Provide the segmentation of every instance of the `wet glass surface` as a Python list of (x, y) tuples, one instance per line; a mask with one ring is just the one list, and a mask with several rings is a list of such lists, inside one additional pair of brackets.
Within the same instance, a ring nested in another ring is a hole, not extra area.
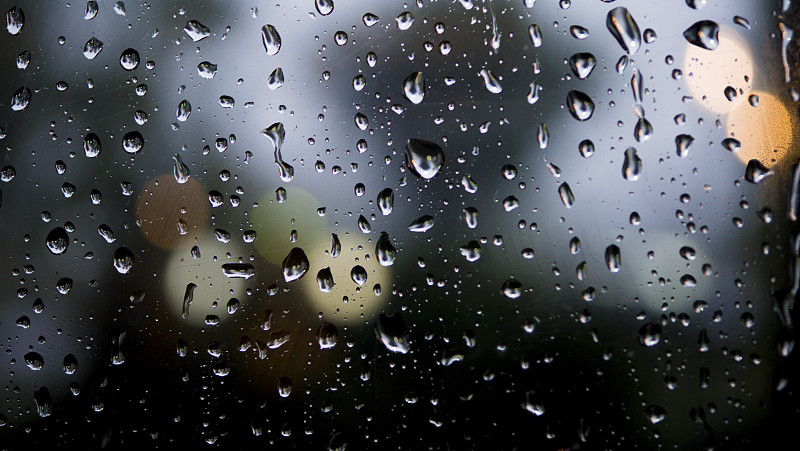
[(793, 320), (800, 275), (797, 52), (798, 11), (790, 1), (622, 0), (357, 2), (306, 0), (299, 2), (23, 2), (5, 4), (7, 28), (0, 35), (0, 231), (2, 238), (0, 448), (140, 448), (411, 449), (746, 449), (792, 441), (798, 416)]

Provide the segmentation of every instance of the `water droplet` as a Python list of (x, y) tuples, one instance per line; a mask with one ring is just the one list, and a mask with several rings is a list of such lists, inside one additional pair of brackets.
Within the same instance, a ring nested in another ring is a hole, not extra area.
[[(647, 417), (651, 424), (656, 424), (664, 420), (666, 415), (666, 411), (662, 407), (654, 405), (652, 405), (645, 408), (645, 414)], [(688, 2), (693, 0), (687, 0)]]
[(267, 24), (262, 27), (261, 31), (262, 43), (266, 51), (269, 56), (275, 55), (279, 52), (281, 45), (281, 38), (276, 28), (272, 25)]
[(227, 263), (223, 264), (221, 268), (224, 275), (228, 278), (239, 278), (248, 279), (255, 276), (255, 269), (253, 265), (248, 263)]
[(403, 93), (406, 99), (407, 99), (414, 104), (418, 104), (422, 102), (425, 94), (425, 83), (421, 72), (415, 72), (406, 77), (403, 83)]
[(113, 231), (109, 226), (105, 224), (101, 224), (98, 228), (98, 232), (101, 237), (108, 243), (112, 243), (117, 239)]
[(76, 357), (71, 354), (67, 354), (63, 359), (62, 367), (65, 374), (70, 375), (74, 374), (77, 370), (78, 366), (78, 361)]
[(464, 218), (468, 228), (473, 229), (478, 226), (478, 220), (479, 212), (476, 208), (472, 207), (468, 207), (463, 210)]
[(12, 97), (11, 102), (11, 109), (14, 111), (19, 111), (25, 109), (28, 105), (30, 101), (32, 96), (31, 91), (27, 86), (22, 86), (16, 90)]
[(388, 233), (382, 232), (376, 244), (376, 248), (375, 252), (381, 266), (391, 266), (396, 259), (397, 251), (391, 243)]
[(686, 134), (682, 134), (677, 136), (676, 136), (675, 140), (677, 152), (678, 157), (686, 157), (691, 146), (695, 139), (690, 135)]
[(284, 75), (282, 68), (278, 67), (279, 68), (274, 69), (269, 76), (267, 81), (267, 85), (270, 90), (275, 90), (279, 88), (283, 85), (285, 80)]
[(49, 232), (46, 238), (46, 245), (52, 254), (57, 255), (65, 253), (69, 245), (69, 237), (65, 229), (61, 227), (56, 227)]
[(279, 122), (272, 124), (269, 128), (261, 130), (261, 134), (268, 138), (273, 145), (274, 149), (274, 155), (275, 163), (279, 169), (279, 174), (282, 181), (287, 182), (292, 181), (294, 174), (294, 168), (282, 160), (281, 152), (281, 148), (285, 138), (285, 130), (283, 124)]
[(716, 22), (708, 20), (703, 20), (697, 22), (685, 30), (683, 35), (689, 43), (701, 48), (708, 50), (715, 50), (719, 44), (719, 26)]
[(542, 33), (540, 28), (538, 24), (531, 24), (528, 29), (530, 38), (533, 45), (537, 48), (542, 45)]
[(621, 269), (621, 252), (618, 246), (612, 244), (606, 248), (605, 254), (605, 258), (606, 264), (610, 272), (614, 273), (618, 273)]
[(477, 241), (473, 240), (468, 243), (460, 248), (460, 252), (462, 256), (464, 256), (467, 261), (472, 262), (476, 261), (480, 258), (481, 254), (481, 246)]
[(499, 81), (495, 75), (491, 71), (486, 69), (482, 69), (480, 74), (483, 78), (486, 89), (491, 93), (495, 94), (499, 94), (503, 89)]
[(369, 121), (367, 117), (363, 114), (359, 112), (354, 117), (354, 122), (355, 124), (359, 129), (363, 131), (367, 129), (369, 125)]
[(356, 265), (351, 269), (350, 274), (351, 278), (357, 285), (362, 286), (366, 283), (368, 275), (366, 271), (361, 265)]
[(11, 35), (15, 35), (19, 33), (22, 29), (24, 25), (25, 18), (24, 14), (22, 10), (19, 6), (13, 6), (7, 13), (7, 30)]
[(173, 174), (177, 182), (182, 184), (187, 182), (189, 180), (190, 174), (189, 168), (182, 162), (181, 157), (177, 154), (173, 154)]
[(326, 16), (332, 13), (334, 9), (334, 4), (333, 0), (315, 0), (315, 6), (320, 15)]
[(92, 60), (102, 51), (103, 47), (103, 43), (95, 37), (91, 37), (85, 44), (83, 48), (83, 54), (87, 59)]
[(338, 337), (338, 329), (332, 324), (328, 322), (323, 322), (321, 326), (317, 329), (316, 334), (317, 343), (321, 349), (328, 349), (332, 348), (336, 345)]
[(197, 67), (199, 75), (203, 78), (208, 79), (212, 79), (215, 75), (217, 71), (218, 67), (217, 65), (207, 61), (202, 61), (204, 62), (199, 63)]
[(625, 152), (624, 160), (622, 168), (622, 173), (624, 178), (629, 181), (634, 181), (638, 180), (642, 164), (641, 160), (638, 156), (635, 148), (629, 147)]
[(176, 111), (176, 119), (182, 122), (186, 121), (189, 117), (192, 111), (191, 104), (187, 100), (183, 99), (179, 104)]
[(377, 202), (379, 207), (381, 211), (384, 216), (388, 215), (392, 212), (394, 203), (394, 191), (390, 188), (386, 188), (380, 192), (377, 197)]
[(401, 314), (398, 312), (393, 314), (380, 314), (376, 323), (375, 328), (376, 335), (379, 341), (385, 345), (388, 350), (392, 352), (405, 354), (410, 351), (410, 345), (406, 335), (406, 326)]
[(570, 112), (574, 118), (580, 121), (585, 121), (591, 118), (593, 114), (595, 106), (592, 100), (584, 92), (573, 90), (568, 93), (567, 100), (567, 105)]
[(418, 218), (413, 221), (408, 227), (409, 231), (413, 232), (422, 233), (427, 231), (431, 229), (434, 225), (435, 219), (431, 216), (426, 215)]
[(748, 163), (745, 170), (745, 178), (748, 182), (756, 184), (760, 182), (768, 176), (773, 174), (773, 171), (766, 167), (757, 159), (751, 159)]
[(373, 26), (379, 22), (379, 18), (377, 15), (368, 12), (363, 15), (362, 18), (363, 23), (368, 27), (372, 27)]
[(113, 260), (113, 265), (117, 271), (121, 274), (127, 274), (131, 270), (135, 260), (133, 253), (126, 247), (119, 247), (115, 252)]
[(589, 31), (587, 28), (577, 25), (572, 25), (569, 30), (571, 35), (576, 39), (581, 40), (587, 39), (589, 36)]
[(707, 0), (685, 0), (686, 4), (690, 7), (698, 10), (703, 8), (708, 5), (707, 4)]
[(648, 347), (654, 346), (660, 342), (661, 338), (661, 328), (658, 324), (650, 322), (645, 324), (639, 329), (638, 334), (638, 342), (642, 345)]
[(332, 273), (330, 267), (320, 269), (316, 277), (316, 281), (318, 286), (321, 291), (326, 293), (332, 291), (335, 284)]
[(546, 149), (549, 143), (550, 136), (548, 128), (546, 124), (542, 123), (537, 126), (537, 139), (539, 148), (543, 150)]
[(615, 66), (616, 71), (621, 75), (622, 75), (629, 62), (629, 59), (627, 55), (624, 55), (620, 57)]
[(430, 179), (437, 175), (444, 163), (444, 153), (441, 147), (437, 144), (433, 142), (419, 139), (409, 138), (406, 144), (406, 164), (413, 174), (424, 179)]
[(119, 15), (124, 16), (126, 15), (126, 9), (124, 3), (121, 1), (117, 1), (113, 6), (115, 13)]
[(195, 20), (189, 20), (183, 29), (186, 34), (193, 40), (191, 41), (197, 42), (209, 36), (211, 32), (210, 29), (205, 26), (199, 22)]
[(596, 66), (597, 60), (593, 54), (589, 53), (577, 53), (570, 56), (569, 63), (570, 67), (575, 75), (580, 79), (585, 79), (589, 77)]
[(737, 152), (741, 147), (741, 142), (738, 140), (734, 138), (725, 138), (721, 143), (724, 148), (729, 151), (733, 152)]
[(359, 74), (353, 78), (353, 88), (357, 91), (361, 91), (366, 85), (366, 79), (364, 75)]
[(737, 97), (737, 94), (736, 89), (731, 86), (727, 86), (724, 90), (724, 94), (727, 99), (728, 100), (732, 102), (736, 101)]
[(348, 41), (348, 37), (346, 32), (342, 31), (337, 31), (334, 35), (334, 41), (338, 46), (342, 46), (346, 45)]
[(395, 20), (397, 25), (398, 29), (403, 31), (409, 29), (412, 25), (414, 21), (414, 17), (412, 13), (408, 11), (405, 11), (397, 16)]
[(137, 131), (132, 131), (127, 133), (123, 137), (122, 142), (122, 146), (125, 152), (130, 154), (134, 154), (138, 152), (142, 149), (144, 143), (144, 139), (141, 134)]
[(580, 142), (578, 147), (580, 155), (585, 158), (589, 158), (594, 154), (595, 150), (594, 144), (591, 140), (585, 139)]
[(84, 138), (84, 149), (86, 157), (93, 158), (98, 156), (102, 149), (102, 146), (99, 138), (96, 134), (92, 133), (88, 133)]
[(534, 104), (538, 102), (539, 98), (539, 92), (542, 87), (535, 83), (530, 83), (530, 90), (526, 97), (529, 104)]
[(282, 263), (281, 268), (284, 280), (288, 283), (300, 279), (305, 275), (309, 268), (309, 261), (304, 251), (298, 247), (293, 247)]
[(90, 20), (94, 18), (97, 14), (99, 10), (98, 3), (94, 0), (89, 0), (85, 6), (84, 17), (85, 20)]
[(575, 199), (574, 195), (571, 189), (568, 184), (565, 182), (558, 187), (558, 193), (561, 199), (563, 204), (568, 208), (570, 208), (574, 205)]
[(119, 61), (122, 68), (128, 71), (132, 71), (136, 69), (140, 63), (140, 59), (139, 54), (134, 48), (129, 48), (121, 53)]
[(516, 299), (520, 297), (522, 293), (522, 284), (515, 279), (511, 278), (502, 283), (501, 289), (502, 293), (509, 299)]
[(623, 49), (629, 55), (634, 55), (641, 46), (641, 33), (637, 24), (627, 9), (623, 7), (618, 7), (611, 10), (607, 15), (606, 24), (608, 29)]
[(34, 399), (36, 406), (38, 415), (43, 418), (51, 416), (52, 410), (52, 406), (53, 402), (49, 391), (46, 387), (42, 387), (34, 392)]
[(44, 365), (44, 361), (43, 357), (39, 354), (35, 352), (29, 352), (24, 355), (24, 360), (27, 367), (34, 371), (38, 371), (42, 369)]

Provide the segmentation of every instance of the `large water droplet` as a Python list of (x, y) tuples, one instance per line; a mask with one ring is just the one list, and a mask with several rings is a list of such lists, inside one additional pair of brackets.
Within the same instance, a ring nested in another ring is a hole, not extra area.
[(621, 269), (621, 252), (619, 246), (613, 245), (608, 246), (605, 252), (605, 258), (606, 264), (610, 272), (615, 273), (619, 272)]
[(223, 264), (221, 268), (224, 275), (228, 278), (239, 278), (248, 279), (255, 276), (255, 269), (253, 265), (248, 263), (227, 263)]
[(719, 44), (719, 26), (716, 22), (708, 20), (703, 20), (697, 22), (685, 30), (683, 35), (688, 42), (698, 47), (708, 50), (715, 50)]
[(595, 150), (595, 146), (591, 140), (585, 139), (580, 142), (578, 147), (580, 155), (585, 158), (589, 158), (594, 154)]
[(144, 143), (144, 139), (141, 134), (137, 131), (132, 131), (127, 133), (123, 137), (122, 142), (122, 146), (125, 151), (130, 154), (134, 154), (138, 152), (142, 149)]
[(282, 68), (278, 67), (279, 68), (274, 69), (269, 76), (267, 81), (267, 85), (270, 90), (275, 90), (281, 87), (284, 83), (285, 79), (284, 74)]
[(540, 123), (537, 128), (537, 141), (540, 149), (545, 150), (549, 143), (550, 136), (548, 128), (545, 123)]
[(499, 94), (503, 89), (498, 79), (490, 70), (486, 69), (482, 69), (480, 74), (483, 78), (486, 89), (491, 93), (495, 94)]
[(217, 65), (207, 61), (202, 61), (204, 62), (199, 63), (197, 67), (199, 75), (203, 78), (208, 79), (212, 79), (215, 75), (217, 71), (218, 67)]
[(437, 175), (444, 163), (444, 153), (441, 147), (437, 144), (433, 142), (419, 139), (409, 138), (406, 145), (406, 166), (417, 176), (424, 179), (430, 179)]
[(298, 247), (293, 247), (282, 263), (281, 269), (284, 279), (287, 283), (300, 279), (305, 275), (309, 268), (309, 261), (304, 251)]
[(87, 59), (92, 60), (102, 51), (103, 47), (103, 43), (95, 37), (91, 37), (85, 44), (83, 48), (83, 54)]
[(192, 107), (188, 100), (183, 99), (179, 104), (176, 110), (176, 119), (182, 122), (186, 121), (189, 117), (192, 111)]
[(768, 176), (773, 174), (773, 171), (766, 167), (757, 159), (751, 159), (748, 163), (745, 170), (745, 178), (748, 182), (756, 184), (760, 182)]
[(575, 75), (580, 79), (584, 79), (588, 78), (596, 66), (597, 60), (593, 54), (589, 53), (576, 53), (570, 57), (569, 62), (570, 67)]
[(627, 180), (632, 181), (638, 180), (642, 164), (641, 160), (638, 156), (635, 148), (629, 147), (625, 152), (622, 170), (623, 177)]
[(183, 29), (188, 36), (193, 40), (191, 41), (197, 42), (209, 36), (211, 32), (210, 29), (205, 26), (199, 22), (195, 20), (189, 20)]
[(132, 71), (136, 69), (140, 63), (140, 59), (139, 54), (136, 50), (132, 48), (128, 48), (121, 53), (120, 60), (120, 64), (125, 70)]
[(641, 33), (637, 24), (627, 9), (623, 7), (618, 7), (611, 10), (607, 15), (606, 24), (608, 29), (618, 42), (625, 52), (629, 55), (634, 55), (641, 46)]
[(650, 322), (645, 324), (639, 329), (637, 338), (639, 343), (644, 346), (650, 347), (654, 346), (660, 342), (661, 336), (661, 328), (658, 324)]
[(567, 105), (570, 112), (574, 118), (580, 121), (585, 121), (591, 118), (593, 114), (595, 106), (592, 100), (584, 92), (573, 90), (568, 93), (567, 100)]
[(317, 330), (316, 335), (317, 342), (321, 350), (322, 349), (328, 349), (332, 348), (336, 345), (338, 336), (338, 329), (332, 324), (328, 322), (324, 322)]
[(95, 0), (89, 0), (85, 6), (84, 15), (84, 20), (90, 20), (94, 18), (97, 14), (99, 10), (99, 6)]
[(575, 199), (574, 195), (571, 189), (568, 184), (565, 182), (558, 187), (558, 193), (561, 199), (563, 204), (568, 208), (570, 208), (574, 205)]
[(528, 29), (530, 38), (533, 45), (537, 48), (542, 45), (542, 33), (540, 28), (538, 24), (531, 24)]
[(362, 20), (366, 27), (371, 27), (373, 26), (379, 22), (379, 17), (376, 15), (372, 13), (367, 12), (362, 16)]
[(39, 354), (35, 352), (29, 352), (24, 355), (24, 360), (27, 367), (34, 371), (38, 371), (42, 369), (44, 365), (44, 361), (43, 357)]
[(414, 232), (421, 233), (425, 232), (429, 230), (434, 226), (435, 220), (432, 216), (425, 215), (418, 218), (413, 221), (408, 227), (409, 231)]
[(516, 299), (520, 297), (522, 293), (522, 284), (515, 279), (511, 278), (504, 281), (501, 287), (501, 291), (507, 298), (512, 299)]
[(675, 140), (676, 146), (676, 152), (679, 157), (686, 157), (691, 146), (695, 139), (690, 135), (686, 134), (683, 134), (676, 136)]
[(32, 96), (31, 91), (27, 86), (22, 86), (16, 90), (12, 97), (11, 102), (11, 109), (14, 111), (18, 111), (22, 110), (26, 108), (30, 102)]
[(52, 254), (57, 255), (65, 253), (69, 245), (69, 237), (65, 229), (61, 227), (56, 227), (49, 232), (46, 238), (46, 245)]
[(7, 13), (7, 30), (11, 35), (15, 35), (19, 33), (22, 29), (24, 25), (25, 19), (24, 14), (22, 10), (19, 6), (13, 6)]
[(119, 247), (115, 252), (113, 259), (113, 265), (117, 271), (121, 274), (127, 274), (131, 270), (135, 260), (133, 253), (126, 247)]
[(188, 167), (182, 162), (181, 157), (177, 154), (173, 154), (173, 174), (177, 182), (182, 184), (188, 182), (190, 175), (190, 171)]
[(292, 180), (294, 175), (294, 168), (290, 165), (282, 160), (281, 148), (285, 138), (285, 130), (283, 124), (280, 122), (272, 124), (269, 128), (261, 130), (261, 134), (270, 140), (274, 148), (274, 155), (275, 163), (279, 169), (279, 175), (282, 181), (288, 182)]
[(335, 284), (332, 273), (330, 267), (319, 270), (316, 279), (317, 284), (321, 292), (331, 292)]
[(410, 345), (406, 335), (406, 326), (400, 312), (392, 314), (380, 314), (376, 323), (375, 328), (376, 335), (379, 341), (384, 344), (389, 351), (405, 354), (410, 351)]
[(268, 55), (275, 55), (279, 52), (281, 45), (281, 38), (276, 28), (272, 25), (267, 24), (262, 27), (261, 32), (262, 39), (262, 43)]
[(422, 102), (425, 94), (425, 85), (422, 73), (420, 72), (415, 72), (406, 77), (403, 83), (403, 93), (406, 98), (407, 99), (414, 104), (418, 104)]
[(390, 188), (386, 188), (380, 192), (377, 197), (377, 202), (379, 207), (381, 211), (384, 216), (388, 215), (392, 212), (394, 204), (394, 191)]
[(412, 13), (408, 11), (405, 11), (397, 16), (395, 20), (397, 25), (398, 29), (403, 30), (408, 30), (412, 25), (414, 21), (414, 17)]
[(391, 266), (394, 262), (396, 258), (397, 252), (393, 245), (392, 245), (387, 232), (381, 232), (380, 238), (377, 240), (375, 253), (381, 266)]
[(86, 157), (93, 158), (98, 156), (102, 149), (102, 146), (99, 138), (96, 134), (92, 133), (88, 133), (84, 138), (84, 149)]

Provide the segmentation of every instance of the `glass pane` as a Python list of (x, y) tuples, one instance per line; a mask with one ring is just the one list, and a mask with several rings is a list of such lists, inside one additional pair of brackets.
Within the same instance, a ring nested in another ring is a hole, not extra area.
[(800, 175), (798, 168), (797, 6), (788, 1), (627, 0), (350, 2), (327, 0), (292, 2), (31, 2), (7, 3), (7, 28), (1, 35), (0, 170), (3, 294), (0, 333), (4, 349), (0, 438), (11, 447), (147, 448), (408, 449), (734, 449), (787, 440), (798, 417), (793, 322), (798, 286)]

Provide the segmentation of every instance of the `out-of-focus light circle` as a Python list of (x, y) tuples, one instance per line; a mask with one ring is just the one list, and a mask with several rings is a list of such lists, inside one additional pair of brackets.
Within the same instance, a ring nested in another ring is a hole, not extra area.
[[(236, 250), (229, 244), (223, 244), (211, 238), (201, 240), (197, 245), (202, 257), (194, 259), (187, 250), (173, 254), (163, 271), (163, 296), (172, 318), (195, 327), (210, 327), (205, 323), (207, 315), (216, 315), (221, 323), (231, 316), (227, 311), (226, 306), (229, 300), (235, 296), (242, 306), (249, 298), (244, 294), (248, 282), (242, 278), (228, 278), (223, 274), (222, 265), (226, 263), (238, 263), (236, 258), (228, 258), (227, 253)], [(188, 317), (181, 318), (183, 302), (187, 286), (191, 283), (195, 284), (192, 301), (188, 310)], [(216, 300), (217, 306), (213, 307)]]
[[(140, 223), (140, 232), (149, 242), (163, 249), (183, 249), (193, 244), (195, 239), (203, 233), (207, 223), (210, 205), (207, 198), (207, 194), (199, 182), (193, 178), (189, 178), (186, 183), (180, 184), (175, 181), (173, 174), (169, 173), (159, 175), (149, 180), (139, 193), (136, 204), (137, 219)], [(179, 231), (179, 220), (183, 222), (186, 233), (182, 235)]]
[[(740, 37), (737, 31), (729, 27), (721, 26), (719, 34), (719, 45), (715, 50), (711, 51), (686, 43), (682, 69), (683, 73), (682, 79), (694, 101), (714, 112), (720, 114), (725, 114), (743, 104), (747, 103), (755, 75), (752, 55), (749, 47), (744, 39)], [(732, 87), (736, 92), (736, 98), (733, 102), (725, 96), (726, 87)]]
[(778, 98), (766, 92), (752, 92), (758, 96), (758, 106), (754, 107), (746, 102), (741, 104), (730, 112), (727, 119), (727, 133), (741, 142), (741, 147), (735, 154), (744, 164), (753, 159), (757, 159), (767, 167), (772, 167), (784, 156), (788, 154), (793, 141), (794, 130), (798, 125), (798, 121)]

